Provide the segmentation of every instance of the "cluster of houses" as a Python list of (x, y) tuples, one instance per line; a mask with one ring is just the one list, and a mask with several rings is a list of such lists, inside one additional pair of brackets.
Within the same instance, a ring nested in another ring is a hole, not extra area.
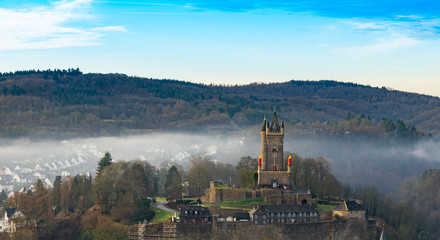
[[(310, 205), (304, 204), (306, 205), (258, 205), (248, 212), (238, 212), (228, 216), (220, 214), (212, 215), (207, 207), (201, 206), (188, 206), (180, 209), (179, 222), (184, 223), (206, 223), (216, 221), (220, 222), (227, 221), (238, 221), (236, 222), (250, 221), (255, 225), (264, 225), (276, 223), (313, 223), (321, 220), (321, 213)], [(366, 219), (366, 212), (364, 208), (355, 201), (349, 200), (345, 200), (332, 211), (333, 219)]]
[[(70, 160), (56, 160), (53, 156), (48, 158), (51, 160), (44, 160), (40, 159), (36, 160), (31, 163), (28, 159), (22, 163), (16, 163), (12, 166), (6, 166), (0, 167), (0, 191), (4, 190), (8, 193), (24, 188), (28, 189), (38, 179), (42, 180), (43, 184), (49, 187), (53, 187), (53, 183), (55, 176), (60, 175), (64, 177), (74, 174), (84, 172), (90, 169), (87, 163), (87, 159), (88, 157), (82, 154), (78, 154), (78, 155), (71, 157)], [(93, 164), (95, 164), (94, 160)]]

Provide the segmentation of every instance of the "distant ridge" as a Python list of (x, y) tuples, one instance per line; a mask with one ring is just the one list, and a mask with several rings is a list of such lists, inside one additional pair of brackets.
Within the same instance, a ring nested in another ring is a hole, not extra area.
[(436, 97), (356, 84), (325, 80), (319, 81), (302, 81), (294, 80), (282, 83), (254, 84), (235, 86), (206, 85), (174, 80), (161, 80), (148, 78), (132, 77), (122, 74), (84, 74), (78, 69), (66, 70), (34, 70), (0, 74), (0, 136), (11, 137), (30, 135), (45, 136), (64, 134), (73, 136), (118, 134), (122, 133), (169, 129), (197, 130), (203, 127), (228, 129), (232, 126), (248, 127), (260, 123), (264, 115), (270, 115), (275, 106), (286, 123), (312, 123), (318, 121), (323, 122), (335, 119), (344, 119), (349, 112), (357, 114), (363, 113), (378, 121), (385, 117), (391, 119), (402, 119), (408, 124), (414, 125), (419, 129), (435, 133), (440, 130), (440, 99)]

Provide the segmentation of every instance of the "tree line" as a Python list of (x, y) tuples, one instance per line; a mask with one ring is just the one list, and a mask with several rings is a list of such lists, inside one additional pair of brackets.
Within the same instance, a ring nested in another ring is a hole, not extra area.
[[(0, 193), (1, 200), (7, 202), (7, 206), (18, 209), (24, 214), (23, 218), (14, 219), (21, 227), (15, 235), (16, 239), (45, 239), (77, 236), (78, 239), (127, 239), (127, 226), (145, 220), (151, 220), (154, 215), (151, 205), (154, 196), (163, 196), (175, 200), (202, 196), (210, 181), (219, 181), (231, 186), (246, 188), (256, 188), (256, 179), (257, 159), (249, 156), (243, 156), (236, 165), (215, 162), (203, 155), (194, 155), (188, 166), (184, 167), (172, 162), (165, 162), (157, 169), (145, 161), (114, 162), (110, 153), (106, 152), (103, 157), (99, 160), (95, 177), (80, 175), (62, 178), (57, 175), (52, 188), (46, 188), (39, 179), (30, 189), (14, 193), (13, 197), (8, 200), (4, 191)], [(361, 200), (369, 216), (377, 216), (396, 231), (388, 233), (390, 237), (402, 239), (436, 239), (440, 234), (438, 230), (440, 202), (438, 202), (440, 178), (440, 169), (426, 170), (418, 179), (406, 181), (400, 188), (398, 199), (379, 193), (375, 187), (363, 186), (354, 186), (348, 183), (341, 183), (332, 175), (330, 162), (322, 157), (312, 158), (303, 158), (295, 154), (286, 152), (284, 162), (290, 154), (292, 158), (292, 171), (291, 180), (293, 188), (310, 190), (312, 195), (321, 199), (341, 197)], [(8, 233), (0, 236), (8, 240)]]
[[(439, 98), (353, 84), (341, 83), (333, 81), (294, 81), (272, 84), (254, 84), (239, 86), (206, 85), (166, 79), (162, 80), (127, 76), (123, 74), (84, 74), (78, 69), (57, 70), (34, 70), (0, 74), (0, 120), (4, 123), (0, 129), (0, 136), (14, 137), (33, 134), (44, 135), (62, 134), (75, 135), (79, 132), (94, 135), (119, 134), (129, 130), (163, 129), (188, 129), (196, 131), (202, 127), (224, 126), (230, 128), (231, 120), (240, 126), (251, 126), (260, 123), (263, 115), (269, 115), (275, 106), (286, 123), (314, 127), (317, 122), (326, 125), (330, 133), (339, 133), (347, 113), (355, 113), (361, 116), (363, 112), (370, 117), (353, 128), (352, 134), (379, 131), (382, 126), (376, 126), (373, 130), (371, 125), (380, 123), (384, 117), (393, 121), (400, 119), (415, 126), (422, 126), (424, 130), (438, 132), (436, 117), (440, 112), (440, 102)], [(421, 133), (414, 128), (399, 137), (412, 137)], [(394, 122), (398, 132), (401, 124)]]

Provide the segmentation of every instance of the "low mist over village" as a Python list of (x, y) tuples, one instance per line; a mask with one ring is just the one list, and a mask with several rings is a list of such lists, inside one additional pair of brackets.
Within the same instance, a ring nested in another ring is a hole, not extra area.
[[(74, 176), (78, 174), (89, 175), (95, 175), (97, 163), (106, 151), (114, 151), (114, 158), (118, 160), (134, 160), (147, 161), (159, 167), (169, 167), (173, 164), (178, 164), (187, 168), (191, 159), (195, 156), (201, 157), (216, 162), (218, 148), (215, 143), (221, 144), (223, 160), (239, 153), (238, 149), (244, 149), (244, 147), (235, 148), (238, 146), (244, 146), (244, 138), (236, 137), (232, 139), (226, 136), (221, 140), (210, 139), (206, 136), (186, 134), (150, 134), (148, 135), (134, 136), (122, 138), (110, 137), (76, 139), (57, 141), (34, 142), (28, 139), (15, 140), (13, 144), (7, 144), (0, 147), (0, 151), (4, 157), (3, 165), (0, 169), (0, 188), (5, 190), (10, 195), (14, 191), (29, 189), (37, 179), (41, 179), (44, 185), (52, 187), (56, 176)], [(191, 137), (191, 141), (184, 140)], [(165, 140), (170, 138), (174, 140)], [(227, 143), (218, 141), (226, 141)], [(171, 142), (173, 147), (170, 147)]]
[(329, 240), (423, 240), (440, 239), (440, 59), (440, 2), (432, 0), (361, 1), (203, 0), (110, 1), (92, 0), (1, 0), (0, 9), (0, 240), (66, 240), (214, 239)]

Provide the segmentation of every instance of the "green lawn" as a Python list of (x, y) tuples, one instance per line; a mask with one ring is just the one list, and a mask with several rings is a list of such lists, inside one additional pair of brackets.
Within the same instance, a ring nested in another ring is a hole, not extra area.
[(221, 189), (232, 188), (228, 185), (219, 185), (214, 188), (216, 189)]
[(164, 197), (157, 197), (155, 198), (156, 202), (165, 202), (166, 200), (166, 198)]
[(327, 205), (320, 204), (316, 205), (318, 206), (316, 209), (321, 212), (329, 212), (333, 210), (333, 209), (337, 207), (337, 205)]
[(153, 218), (150, 223), (153, 223), (151, 224), (162, 222), (168, 220), (168, 218), (172, 216), (174, 214), (172, 213), (158, 208), (153, 206), (151, 207), (155, 214)]
[(242, 200), (234, 201), (229, 201), (219, 202), (218, 205), (223, 206), (247, 206), (252, 203), (262, 204), (266, 203), (265, 202), (264, 198), (255, 198), (253, 199)]
[(225, 206), (221, 206), (222, 209), (237, 209), (241, 210), (241, 209), (249, 211), (253, 209), (249, 208), (245, 208), (239, 207)]

